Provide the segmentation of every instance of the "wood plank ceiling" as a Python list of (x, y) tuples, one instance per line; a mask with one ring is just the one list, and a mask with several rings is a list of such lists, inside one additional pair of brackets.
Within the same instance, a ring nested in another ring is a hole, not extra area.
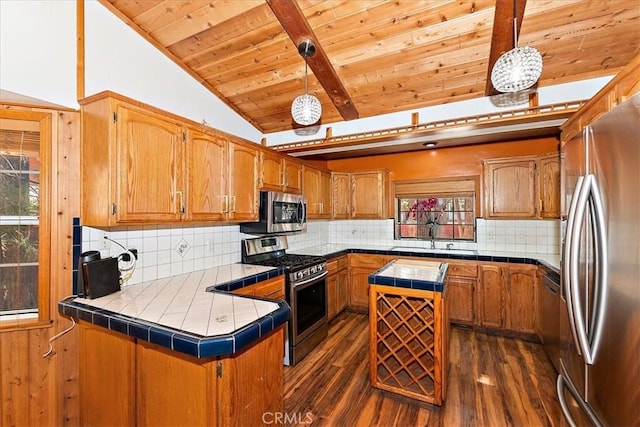
[[(398, 0), (394, 1), (372, 0), (295, 0), (291, 10), (288, 0), (229, 0), (181, 1), (99, 0), (107, 7), (263, 133), (269, 133), (296, 128), (290, 113), (291, 101), (304, 91), (304, 60), (297, 52), (298, 39), (308, 32), (322, 54), (309, 60), (309, 92), (317, 95), (323, 105), (322, 124), (357, 118), (363, 118), (485, 96), (494, 93), (489, 82), (490, 65), (505, 50), (512, 47), (513, 17), (513, 0), (439, 1)], [(520, 24), (519, 45), (535, 47), (543, 56), (544, 66), (538, 87), (615, 74), (640, 52), (640, 2), (636, 0), (527, 0)], [(305, 22), (290, 23), (295, 8)], [(517, 0), (518, 13), (525, 0)]]

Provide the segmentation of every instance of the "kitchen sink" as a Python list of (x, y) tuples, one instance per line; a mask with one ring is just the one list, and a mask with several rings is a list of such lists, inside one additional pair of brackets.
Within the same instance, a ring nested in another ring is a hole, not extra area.
[(478, 255), (478, 252), (476, 250), (462, 249), (453, 248), (449, 249), (439, 248), (434, 249), (430, 248), (416, 247), (394, 246), (390, 250), (399, 251), (427, 253), (457, 254), (460, 255)]

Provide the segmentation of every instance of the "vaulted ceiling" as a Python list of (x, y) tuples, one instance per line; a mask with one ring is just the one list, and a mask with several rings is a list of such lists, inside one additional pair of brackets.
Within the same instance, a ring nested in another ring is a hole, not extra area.
[(491, 66), (501, 53), (513, 47), (513, 6), (519, 16), (519, 46), (534, 46), (543, 56), (544, 66), (538, 87), (615, 74), (640, 52), (640, 2), (636, 0), (484, 0), (468, 1), (370, 0), (225, 0), (189, 1), (99, 0), (108, 8), (263, 133), (268, 133), (295, 128), (290, 112), (291, 100), (304, 92), (304, 61), (296, 46), (307, 37), (316, 44), (317, 52), (309, 61), (309, 92), (317, 95), (323, 105), (322, 124), (362, 118), (495, 94), (489, 79)]

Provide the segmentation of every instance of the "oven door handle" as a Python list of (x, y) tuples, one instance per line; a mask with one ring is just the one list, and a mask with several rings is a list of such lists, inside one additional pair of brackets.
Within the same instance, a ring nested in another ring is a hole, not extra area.
[(315, 276), (304, 281), (299, 283), (294, 284), (293, 287), (296, 288), (300, 286), (305, 285), (312, 282), (316, 281), (325, 277), (329, 274), (328, 273), (326, 270), (325, 272), (318, 276)]

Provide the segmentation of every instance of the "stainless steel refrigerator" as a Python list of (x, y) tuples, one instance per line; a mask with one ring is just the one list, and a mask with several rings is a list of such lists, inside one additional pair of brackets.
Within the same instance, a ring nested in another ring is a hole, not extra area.
[(560, 318), (561, 338), (560, 374), (557, 383), (557, 391), (567, 425), (640, 426), (640, 93), (597, 119), (578, 136), (567, 142), (562, 149), (563, 194), (567, 217), (563, 229), (561, 308)]

